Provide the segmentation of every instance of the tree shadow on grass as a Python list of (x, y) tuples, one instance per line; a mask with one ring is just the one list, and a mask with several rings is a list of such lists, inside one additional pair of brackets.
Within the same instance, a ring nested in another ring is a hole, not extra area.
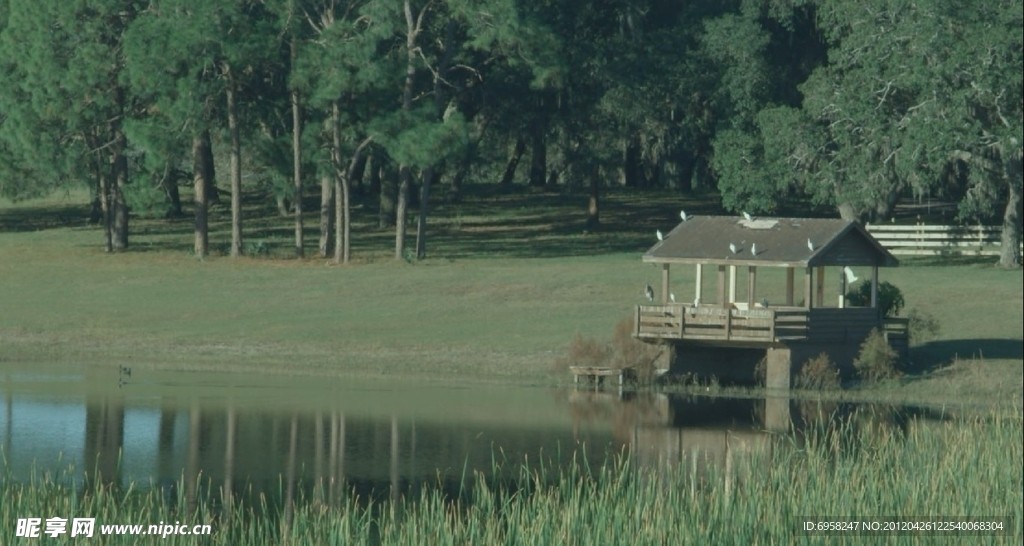
[(28, 232), (71, 227), (84, 227), (89, 225), (90, 208), (89, 204), (61, 204), (59, 205), (0, 207), (0, 232)]
[(926, 374), (951, 365), (958, 359), (991, 359), (1024, 360), (1024, 340), (1018, 339), (980, 338), (978, 339), (960, 339), (935, 341), (912, 347), (910, 353), (912, 363), (906, 371), (911, 374)]

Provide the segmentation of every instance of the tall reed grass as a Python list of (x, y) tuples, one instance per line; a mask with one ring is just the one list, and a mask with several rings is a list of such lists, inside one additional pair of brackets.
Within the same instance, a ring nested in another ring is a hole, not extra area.
[(903, 534), (872, 536), (807, 536), (799, 528), (807, 517), (1001, 517), (1009, 523), (1005, 533), (956, 537), (955, 543), (988, 544), (1021, 544), (1024, 497), (1022, 414), (1018, 412), (944, 422), (912, 421), (904, 427), (825, 426), (801, 436), (780, 436), (757, 451), (738, 451), (722, 465), (699, 465), (687, 457), (656, 470), (623, 457), (594, 470), (584, 460), (560, 469), (540, 463), (517, 463), (514, 473), (496, 465), (491, 475), (467, 476), (464, 493), (452, 496), (437, 488), (427, 488), (412, 497), (370, 502), (350, 496), (333, 504), (305, 499), (284, 507), (269, 506), (265, 499), (226, 503), (218, 492), (201, 493), (193, 503), (180, 498), (168, 502), (158, 490), (91, 488), (77, 490), (58, 476), (33, 477), (22, 482), (7, 476), (0, 487), (0, 519), (5, 526), (0, 543), (14, 543), (14, 525), (19, 517), (95, 517), (98, 524), (176, 522), (213, 525), (213, 535), (156, 537), (107, 536), (88, 539), (44, 540), (46, 544), (295, 545), (389, 544), (817, 544), (892, 544), (951, 543), (948, 536)]

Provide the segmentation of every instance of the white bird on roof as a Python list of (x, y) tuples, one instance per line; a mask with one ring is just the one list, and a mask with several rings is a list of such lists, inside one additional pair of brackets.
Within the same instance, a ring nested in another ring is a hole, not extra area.
[(756, 243), (752, 243), (751, 248), (751, 254), (755, 256), (757, 255), (757, 250)]
[(680, 212), (679, 214), (682, 221), (684, 222), (688, 220), (688, 216), (685, 211), (686, 210), (680, 210)]
[(813, 243), (811, 239), (809, 237), (807, 240), (807, 246), (810, 251), (813, 252), (815, 248)]
[(659, 241), (663, 241), (664, 239), (663, 233), (659, 230), (656, 230), (656, 234), (657, 238)]
[(670, 293), (670, 300), (672, 303), (676, 303), (676, 298), (674, 294), (675, 293)]
[(750, 222), (754, 219), (753, 218), (750, 214), (745, 211), (743, 211), (742, 214), (743, 218), (748, 222)]
[(730, 243), (729, 246), (730, 251), (734, 254), (738, 253), (737, 252), (737, 248), (735, 244), (734, 243)]
[(654, 298), (654, 292), (652, 287), (648, 282), (645, 286), (645, 295), (648, 301), (653, 302)]
[(852, 284), (860, 279), (855, 275), (853, 271), (849, 266), (844, 266), (843, 270), (848, 284)]

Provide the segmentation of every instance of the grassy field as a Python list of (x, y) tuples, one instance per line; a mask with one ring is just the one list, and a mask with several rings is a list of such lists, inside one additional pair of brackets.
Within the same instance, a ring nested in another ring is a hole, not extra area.
[[(0, 202), (0, 367), (2, 371), (61, 376), (107, 372), (120, 364), (165, 378), (184, 373), (315, 383), (321, 378), (391, 378), (403, 381), (493, 382), (548, 385), (570, 380), (554, 367), (576, 333), (604, 340), (642, 298), (642, 285), (659, 280), (659, 271), (640, 262), (640, 254), (652, 244), (654, 230), (672, 227), (680, 204), (696, 215), (714, 212), (714, 203), (682, 203), (668, 195), (606, 196), (602, 231), (582, 231), (582, 199), (570, 195), (479, 195), (465, 203), (437, 207), (429, 260), (416, 263), (391, 260), (393, 232), (376, 230), (370, 208), (356, 209), (354, 265), (340, 267), (318, 258), (290, 259), (290, 221), (273, 216), (267, 204), (249, 203), (248, 241), (258, 255), (234, 260), (217, 254), (201, 262), (190, 254), (191, 225), (188, 220), (135, 219), (131, 252), (104, 255), (99, 230), (86, 224), (82, 195), (15, 204)], [(216, 496), (168, 507), (158, 491), (73, 491), (57, 476), (26, 482), (0, 478), (0, 520), (10, 523), (32, 514), (95, 517), (98, 524), (171, 522), (214, 525), (213, 536), (152, 539), (162, 544), (516, 544), (879, 543), (897, 544), (950, 543), (950, 537), (906, 535), (830, 537), (801, 535), (797, 527), (804, 516), (1009, 516), (1007, 535), (959, 536), (953, 542), (1020, 544), (1022, 531), (1022, 399), (1024, 395), (1023, 274), (976, 263), (912, 262), (882, 274), (904, 292), (908, 306), (936, 317), (939, 337), (912, 348), (913, 372), (899, 380), (845, 392), (844, 396), (943, 405), (994, 403), (999, 409), (961, 412), (975, 417), (930, 425), (914, 423), (905, 431), (829, 431), (780, 439), (769, 452), (737, 459), (698, 478), (682, 469), (656, 478), (630, 466), (611, 466), (601, 475), (524, 465), (518, 483), (497, 483), (486, 476), (467, 477), (467, 494), (458, 501), (428, 487), (420, 498), (369, 506), (354, 498), (339, 506), (304, 501), (283, 512), (241, 505), (231, 517), (218, 510)], [(212, 247), (222, 254), (227, 248), (226, 210), (216, 209)], [(782, 294), (781, 271), (758, 275), (762, 293), (773, 300)], [(692, 285), (692, 270), (672, 270), (677, 293)], [(136, 544), (137, 537), (110, 537), (89, 543)]]
[[(714, 202), (681, 202), (670, 195), (610, 195), (604, 200), (603, 229), (589, 233), (582, 231), (582, 197), (531, 193), (519, 195), (478, 195), (461, 204), (442, 204), (435, 209), (429, 259), (415, 264), (392, 260), (393, 232), (377, 230), (369, 206), (356, 209), (354, 265), (339, 267), (319, 258), (289, 259), (291, 221), (274, 216), (268, 204), (248, 203), (247, 239), (261, 254), (236, 260), (216, 255), (201, 262), (190, 254), (190, 220), (134, 219), (130, 252), (110, 256), (102, 253), (100, 229), (87, 225), (83, 195), (75, 194), (16, 204), (0, 202), (0, 361), (8, 367), (87, 369), (128, 363), (141, 369), (328, 376), (396, 376), (428, 379), (549, 383), (568, 379), (551, 368), (575, 334), (608, 339), (614, 325), (642, 300), (642, 285), (660, 279), (658, 270), (640, 262), (639, 255), (653, 243), (653, 231), (673, 227), (681, 204), (694, 215), (714, 211)], [(883, 272), (883, 279), (903, 289), (908, 306), (932, 314), (941, 326), (939, 337), (913, 349), (914, 375), (876, 387), (888, 395), (942, 403), (953, 398), (1020, 403), (1024, 387), (1022, 274), (977, 263), (908, 265)], [(214, 209), (213, 249), (227, 250), (227, 210)], [(778, 299), (784, 285), (781, 271), (760, 274), (761, 294)], [(673, 270), (673, 283), (683, 295), (692, 284), (691, 269)], [(307, 254), (314, 254), (315, 236), (309, 234)]]
[[(560, 469), (512, 461), (519, 470), (496, 480), (485, 474), (466, 477), (463, 493), (454, 497), (426, 487), (418, 497), (371, 504), (350, 496), (336, 505), (309, 499), (281, 508), (235, 502), (233, 510), (222, 510), (218, 492), (209, 492), (192, 501), (179, 494), (169, 507), (159, 490), (70, 489), (58, 476), (40, 477), (29, 483), (0, 482), (0, 521), (11, 522), (34, 515), (95, 518), (97, 536), (104, 525), (179, 522), (188, 526), (210, 524), (210, 536), (170, 536), (165, 538), (112, 535), (84, 539), (65, 536), (45, 543), (136, 544), (209, 545), (460, 544), (944, 544), (1021, 544), (1024, 515), (1024, 475), (1020, 410), (985, 419), (933, 423), (912, 421), (905, 430), (846, 431), (852, 424), (816, 430), (799, 440), (783, 438), (755, 452), (739, 451), (728, 464), (695, 474), (688, 463), (655, 474), (619, 461), (593, 473), (582, 464)], [(807, 534), (802, 524), (814, 518), (850, 518), (858, 524), (873, 517), (928, 524), (973, 518), (1001, 522), (1002, 531), (972, 534), (931, 532), (927, 528), (904, 532)], [(25, 539), (11, 544), (28, 544), (41, 539)]]

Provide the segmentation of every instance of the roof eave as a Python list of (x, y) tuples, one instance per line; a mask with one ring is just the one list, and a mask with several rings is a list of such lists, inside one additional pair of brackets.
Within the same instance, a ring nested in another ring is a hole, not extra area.
[(723, 265), (746, 266), (771, 267), (790, 267), (799, 268), (808, 266), (808, 261), (777, 261), (755, 260), (731, 259), (693, 258), (673, 258), (657, 257), (646, 254), (641, 258), (644, 263), (661, 264), (700, 265)]

